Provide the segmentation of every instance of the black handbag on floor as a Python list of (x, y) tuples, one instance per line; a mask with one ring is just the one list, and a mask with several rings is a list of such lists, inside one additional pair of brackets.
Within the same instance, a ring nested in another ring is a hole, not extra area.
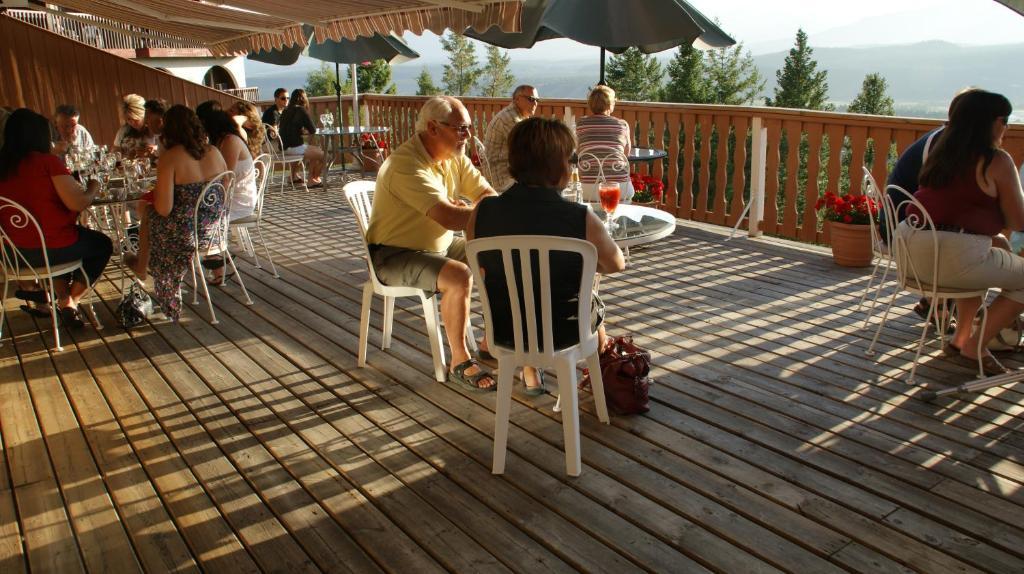
[(142, 324), (153, 312), (153, 304), (151, 298), (145, 291), (141, 285), (133, 281), (118, 304), (115, 310), (115, 316), (118, 322), (123, 328), (128, 329)]

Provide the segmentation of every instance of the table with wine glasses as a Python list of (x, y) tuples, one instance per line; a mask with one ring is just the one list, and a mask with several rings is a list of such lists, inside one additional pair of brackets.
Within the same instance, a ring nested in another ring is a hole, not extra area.
[[(619, 204), (615, 209), (613, 215), (613, 224), (609, 230), (610, 235), (619, 247), (624, 249), (657, 241), (672, 234), (676, 227), (676, 218), (668, 212), (649, 207), (629, 204)], [(607, 222), (607, 215), (600, 204), (591, 204), (586, 204), (596, 213), (601, 220)]]
[[(362, 135), (378, 135), (387, 133), (391, 128), (383, 126), (361, 126), (357, 128), (352, 126), (330, 127), (333, 122), (326, 122), (323, 128), (317, 130), (317, 135), (322, 140), (325, 154), (330, 158), (325, 165), (325, 174), (333, 165), (340, 162), (343, 171), (347, 171), (345, 160), (345, 153), (351, 154), (359, 159), (362, 167)], [(322, 123), (326, 119), (327, 113), (321, 119)]]

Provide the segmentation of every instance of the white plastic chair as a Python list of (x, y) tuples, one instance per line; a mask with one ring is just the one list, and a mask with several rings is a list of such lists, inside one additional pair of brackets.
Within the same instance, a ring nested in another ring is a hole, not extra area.
[[(62, 351), (57, 315), (57, 301), (52, 279), (78, 270), (88, 283), (86, 294), (92, 288), (82, 266), (82, 260), (78, 260), (51, 266), (46, 250), (45, 238), (37, 220), (24, 206), (8, 198), (0, 197), (0, 255), (4, 276), (3, 295), (0, 299), (0, 336), (2, 332), (6, 308), (3, 302), (7, 297), (9, 281), (30, 280), (43, 284), (49, 296), (52, 325), (54, 337), (54, 346), (57, 351)], [(11, 228), (34, 230), (37, 234), (45, 265), (38, 267), (32, 267), (8, 234)]]
[(291, 165), (297, 163), (302, 167), (303, 180), (302, 187), (309, 192), (306, 182), (307, 174), (303, 155), (285, 155), (284, 149), (278, 129), (274, 135), (274, 142), (269, 146), (272, 158), (272, 172), (277, 171), (278, 168), (284, 169), (281, 177), (280, 190), (283, 194), (285, 179), (288, 179), (291, 183), (291, 188), (295, 190), (295, 184), (291, 177)]
[[(477, 285), (484, 286), (479, 259), (481, 252), (500, 252), (510, 300), (510, 308), (513, 326), (513, 346), (509, 347), (495, 342), (490, 301), (485, 288), (479, 288), (484, 315), (488, 348), (498, 361), (497, 401), (492, 472), (498, 475), (504, 473), (514, 370), (523, 366), (554, 369), (557, 373), (562, 410), (563, 432), (567, 475), (578, 476), (581, 471), (579, 416), (576, 365), (582, 358), (587, 360), (598, 418), (603, 423), (609, 423), (599, 360), (598, 336), (590, 330), (592, 293), (597, 261), (596, 247), (580, 239), (546, 236), (517, 235), (475, 239), (467, 243), (467, 257)], [(579, 287), (577, 316), (579, 328), (579, 343), (557, 351), (553, 344), (550, 257), (551, 252), (578, 253), (582, 259), (582, 271)], [(520, 299), (513, 262), (519, 258), (522, 285), (533, 286), (535, 271), (531, 262), (531, 254), (537, 254), (540, 301), (535, 301), (533, 288), (522, 288), (523, 300)], [(538, 306), (541, 312), (541, 324), (536, 323)]]
[(263, 209), (270, 178), (269, 166), (272, 158), (267, 154), (262, 154), (254, 160), (254, 169), (256, 177), (257, 193), (255, 200), (255, 211), (250, 215), (230, 221), (230, 226), (238, 231), (240, 242), (246, 250), (250, 252), (253, 256), (256, 268), (262, 269), (256, 250), (249, 232), (254, 227), (258, 237), (263, 247), (275, 278), (280, 277), (273, 262), (271, 254), (262, 234), (261, 226)]
[[(884, 229), (887, 237), (891, 241), (895, 231), (895, 227), (889, 225), (890, 219), (886, 213), (878, 222), (873, 218), (869, 218), (871, 242), (875, 261), (873, 269), (858, 305), (857, 310), (861, 309), (871, 292), (873, 285), (875, 290), (862, 327), (866, 329), (873, 314), (884, 284), (894, 264), (890, 247), (882, 238), (880, 229)], [(863, 182), (864, 195), (877, 206), (881, 208), (884, 204), (881, 194), (882, 192), (870, 171), (863, 166), (864, 177)], [(880, 268), (882, 272), (878, 279)], [(877, 285), (874, 281), (878, 278)]]
[[(907, 384), (913, 384), (921, 352), (924, 346), (929, 325), (935, 320), (940, 337), (940, 346), (944, 344), (948, 317), (939, 315), (939, 309), (945, 309), (944, 302), (949, 299), (985, 298), (988, 289), (959, 289), (941, 286), (938, 282), (938, 266), (940, 257), (937, 233), (932, 219), (922, 204), (907, 191), (897, 185), (889, 185), (886, 193), (882, 196), (885, 214), (895, 231), (890, 238), (890, 246), (896, 266), (899, 288), (917, 295), (927, 297), (931, 303), (918, 343), (913, 364), (907, 380)], [(919, 213), (913, 214), (908, 212), (903, 222), (911, 235), (924, 233), (931, 242), (931, 274), (925, 274), (919, 271), (924, 262), (911, 258), (908, 248), (908, 238), (902, 235), (895, 222), (899, 208), (908, 208), (913, 205)], [(894, 290), (867, 353), (872, 354), (898, 290)], [(982, 362), (983, 342), (979, 339), (977, 351), (978, 361), (978, 377), (985, 377)], [(987, 309), (983, 302), (980, 308), (982, 315), (980, 330), (984, 331), (987, 319)], [(897, 202), (891, 197), (894, 193), (901, 199)]]
[[(200, 283), (207, 302), (212, 324), (218, 324), (201, 261), (204, 256), (220, 254), (224, 259), (225, 266), (229, 265), (234, 277), (239, 283), (247, 305), (252, 305), (253, 301), (249, 296), (229, 250), (229, 228), (228, 213), (235, 179), (232, 171), (226, 171), (211, 179), (198, 196), (193, 213), (193, 229), (194, 255), (192, 260), (193, 288), (193, 304), (198, 304), (198, 290)], [(214, 208), (219, 204), (220, 213), (219, 222), (212, 232), (214, 236), (209, 238), (205, 249), (200, 249), (199, 224), (200, 211), (204, 206)], [(227, 269), (225, 269), (225, 276), (222, 285), (228, 284)]]
[(358, 366), (365, 367), (368, 340), (369, 320), (374, 293), (384, 298), (384, 306), (382, 340), (381, 349), (385, 350), (390, 348), (395, 297), (418, 297), (422, 305), (433, 362), (435, 380), (443, 383), (447, 378), (446, 360), (442, 343), (441, 323), (436, 295), (425, 293), (422, 289), (400, 286), (390, 286), (382, 284), (377, 277), (366, 240), (366, 235), (372, 210), (372, 201), (368, 193), (375, 188), (375, 182), (360, 180), (347, 183), (343, 188), (345, 197), (351, 208), (358, 224), (367, 262), (369, 279), (363, 285), (358, 356)]

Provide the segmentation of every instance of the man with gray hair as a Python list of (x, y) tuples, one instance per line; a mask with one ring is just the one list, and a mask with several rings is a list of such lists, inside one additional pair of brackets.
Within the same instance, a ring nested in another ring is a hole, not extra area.
[(94, 146), (94, 141), (88, 130), (79, 123), (80, 111), (72, 104), (62, 104), (56, 108), (54, 116), (54, 153), (60, 155), (68, 152), (71, 147), (86, 149)]
[(496, 114), (488, 125), (484, 142), (486, 153), (486, 161), (484, 167), (485, 174), (495, 190), (502, 192), (512, 185), (514, 181), (509, 174), (508, 165), (508, 136), (515, 124), (534, 115), (539, 102), (538, 91), (531, 85), (520, 85), (513, 91), (512, 102)]
[(371, 259), (380, 281), (386, 285), (409, 286), (441, 294), (441, 314), (452, 353), (449, 381), (473, 390), (492, 391), (497, 387), (494, 378), (470, 357), (464, 336), (468, 320), (472, 277), (465, 260), (465, 243), (463, 237), (455, 237), (453, 231), (463, 230), (473, 209), (458, 200), (462, 196), (475, 202), (496, 193), (465, 154), (464, 149), (471, 132), (471, 121), (467, 110), (458, 99), (448, 96), (430, 98), (422, 107), (417, 118), (415, 135), (395, 149), (378, 171), (373, 204), (367, 236)]

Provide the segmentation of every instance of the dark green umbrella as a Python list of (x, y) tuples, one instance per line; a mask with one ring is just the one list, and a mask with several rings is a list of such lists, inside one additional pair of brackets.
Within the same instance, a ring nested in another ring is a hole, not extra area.
[(504, 48), (530, 48), (538, 41), (559, 38), (567, 38), (585, 44), (601, 47), (600, 82), (604, 83), (604, 50), (620, 53), (633, 46), (648, 54), (662, 51), (681, 45), (699, 42), (709, 47), (725, 47), (733, 45), (735, 41), (696, 9), (683, 0), (525, 0), (523, 10), (521, 33), (507, 33), (494, 26), (483, 33), (468, 29), (464, 35)]
[(324, 61), (335, 63), (337, 80), (335, 84), (339, 114), (341, 109), (340, 64), (350, 64), (354, 98), (353, 104), (355, 119), (355, 127), (359, 127), (357, 64), (382, 59), (390, 63), (401, 63), (418, 58), (419, 54), (410, 48), (401, 38), (394, 34), (384, 35), (378, 33), (371, 37), (360, 37), (355, 40), (326, 40), (320, 43), (315, 42), (312, 26), (304, 25), (303, 30), (308, 44), (306, 48), (296, 45), (288, 48), (250, 53), (247, 58), (257, 61), (280, 65), (292, 65), (305, 51), (311, 57)]

